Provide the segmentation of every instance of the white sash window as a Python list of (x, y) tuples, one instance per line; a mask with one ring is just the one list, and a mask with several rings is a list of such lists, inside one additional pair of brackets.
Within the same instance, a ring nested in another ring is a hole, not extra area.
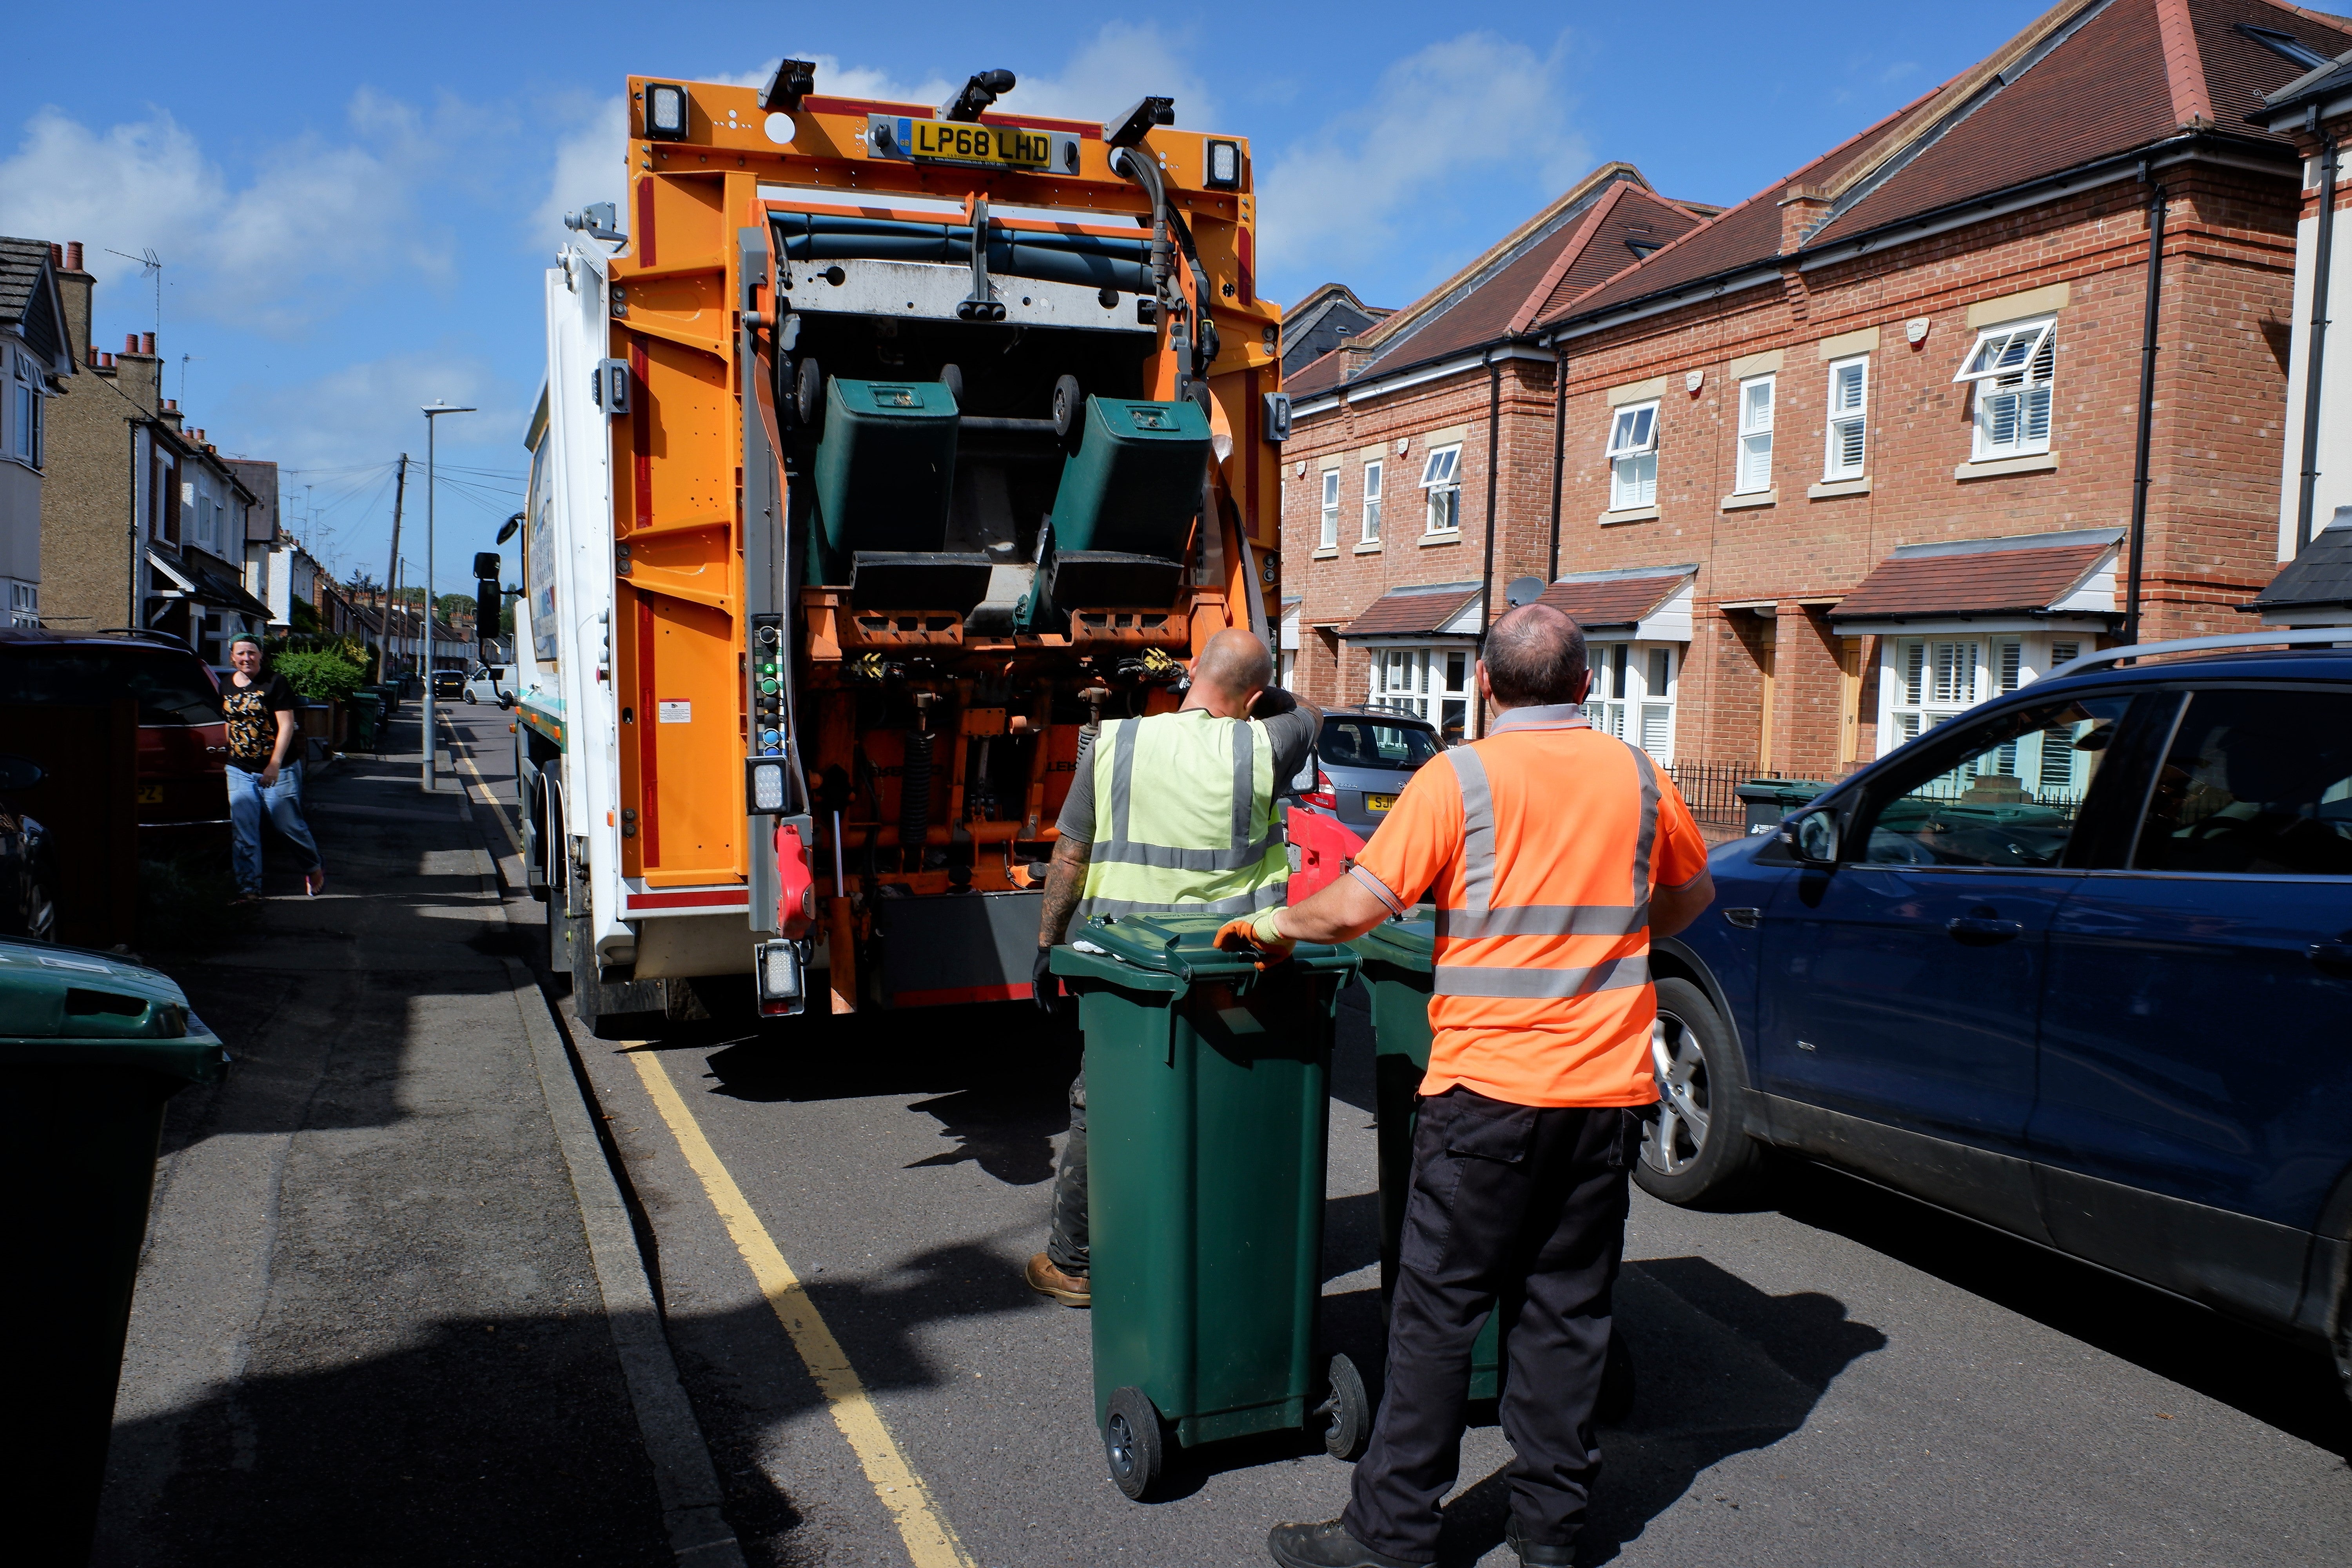
[(1749, 494), (1771, 489), (1772, 458), (1776, 376), (1765, 375), (1740, 382), (1738, 391), (1738, 452), (1734, 494)]
[(1612, 511), (1654, 505), (1656, 493), (1658, 402), (1653, 401), (1619, 407), (1613, 411), (1606, 456), (1612, 468)]
[(1865, 475), (1868, 377), (1867, 355), (1833, 362), (1829, 370), (1827, 439), (1823, 479), (1830, 481), (1862, 478)]

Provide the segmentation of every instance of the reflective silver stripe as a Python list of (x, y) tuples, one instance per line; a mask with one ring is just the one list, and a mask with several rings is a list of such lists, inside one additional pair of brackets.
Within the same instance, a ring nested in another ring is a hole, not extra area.
[(1209, 914), (1240, 915), (1279, 906), (1285, 902), (1286, 886), (1277, 883), (1220, 900), (1206, 901), (1187, 900), (1179, 902), (1126, 900), (1097, 898), (1082, 900), (1076, 911), (1078, 917), (1115, 916), (1137, 913)]
[(1465, 909), (1483, 913), (1490, 905), (1496, 877), (1495, 821), (1490, 784), (1482, 763), (1473, 749), (1463, 745), (1447, 753), (1462, 794), (1464, 816), (1464, 868)]
[(1647, 925), (1650, 893), (1650, 869), (1660, 807), (1660, 791), (1655, 765), (1646, 752), (1637, 747), (1629, 747), (1635, 760), (1641, 781), (1641, 813), (1632, 884), (1632, 893), (1640, 920), (1636, 928)]
[(1379, 899), (1395, 914), (1402, 914), (1407, 905), (1380, 878), (1360, 864), (1349, 864), (1348, 873)]
[(1131, 779), (1137, 739), (1138, 720), (1115, 721), (1113, 745), (1111, 785), (1111, 843), (1123, 844), (1128, 840)]
[(1503, 710), (1487, 728), (1487, 738), (1516, 730), (1558, 730), (1591, 727), (1582, 707), (1575, 704), (1533, 705)]
[(1436, 935), (1465, 940), (1514, 936), (1627, 936), (1636, 934), (1647, 924), (1647, 906), (1526, 905), (1494, 908), (1485, 910), (1436, 910)]
[(1255, 742), (1254, 726), (1245, 719), (1234, 726), (1231, 815), (1231, 842), (1235, 847), (1251, 844), (1254, 813), (1254, 760)]
[(1136, 842), (1110, 842), (1093, 845), (1089, 857), (1090, 863), (1142, 866), (1156, 868), (1209, 872), (1244, 870), (1255, 866), (1283, 842), (1281, 835), (1273, 836), (1232, 848), (1190, 848)]
[(1643, 986), (1651, 981), (1647, 953), (1615, 958), (1586, 968), (1552, 969), (1520, 967), (1496, 967), (1440, 963), (1433, 967), (1433, 990), (1437, 994), (1511, 999), (1566, 999), (1609, 990)]

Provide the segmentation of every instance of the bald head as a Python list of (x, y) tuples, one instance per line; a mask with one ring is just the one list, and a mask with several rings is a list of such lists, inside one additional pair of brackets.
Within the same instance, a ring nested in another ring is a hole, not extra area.
[(1583, 634), (1572, 618), (1552, 607), (1536, 602), (1511, 610), (1496, 620), (1487, 635), (1482, 661), (1492, 698), (1499, 707), (1566, 704), (1580, 700), (1587, 668), (1587, 650)]
[(1274, 679), (1274, 659), (1265, 643), (1247, 629), (1230, 628), (1213, 636), (1197, 657), (1192, 670), (1193, 682), (1228, 702), (1237, 702), (1265, 689)]

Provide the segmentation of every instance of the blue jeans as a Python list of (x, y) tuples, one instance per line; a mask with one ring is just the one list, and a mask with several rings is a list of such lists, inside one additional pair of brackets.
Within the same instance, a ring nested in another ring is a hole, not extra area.
[(234, 839), (232, 866), (241, 892), (257, 895), (262, 890), (263, 870), (261, 827), (265, 813), (270, 824), (294, 846), (305, 871), (321, 865), (321, 859), (300, 810), (301, 764), (289, 763), (281, 767), (276, 785), (264, 787), (259, 774), (232, 764), (226, 769)]

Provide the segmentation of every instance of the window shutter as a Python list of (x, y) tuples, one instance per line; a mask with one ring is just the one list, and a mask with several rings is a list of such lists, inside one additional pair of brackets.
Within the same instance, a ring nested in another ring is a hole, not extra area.
[(1839, 431), (1839, 459), (1841, 467), (1847, 469), (1858, 469), (1863, 466), (1864, 452), (1864, 423), (1858, 418), (1843, 422)]
[(2015, 641), (2008, 641), (1998, 645), (1998, 680), (1997, 690), (2001, 693), (2012, 692), (2019, 688), (2021, 672), (2022, 643)]
[(1906, 706), (1916, 708), (1924, 700), (1923, 680), (1926, 648), (1924, 642), (1915, 640), (1905, 643), (1906, 672)]
[(2080, 657), (2080, 644), (2073, 641), (2053, 642), (2051, 666), (2053, 670)]
[(1663, 760), (1666, 753), (1670, 731), (1671, 708), (1664, 704), (1643, 704), (1640, 722), (1640, 748), (1654, 757)]

